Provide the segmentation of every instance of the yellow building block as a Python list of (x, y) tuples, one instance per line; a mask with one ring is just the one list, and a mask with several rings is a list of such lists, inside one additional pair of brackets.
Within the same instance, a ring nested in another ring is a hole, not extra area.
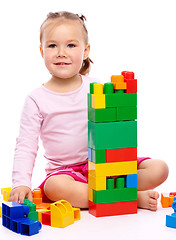
[(92, 162), (89, 161), (88, 163), (89, 165), (89, 171), (90, 175), (94, 176), (95, 177), (104, 177), (121, 175), (136, 174), (137, 174), (137, 161), (118, 162), (112, 163), (108, 163), (96, 164)]
[(51, 226), (54, 227), (63, 228), (69, 225), (75, 223), (73, 222), (80, 219), (80, 209), (78, 208), (72, 208), (71, 204), (65, 200), (60, 200), (62, 201), (58, 201), (50, 205), (51, 215)]
[(88, 192), (89, 196), (89, 200), (93, 202), (93, 188), (92, 190), (89, 186)]
[(97, 83), (95, 84), (94, 85), (94, 94), (99, 94), (97, 95), (103, 94), (103, 84)]
[(106, 108), (106, 103), (105, 94), (91, 94), (91, 101), (92, 105), (91, 107), (95, 109)]
[(1, 188), (1, 193), (3, 196), (3, 200), (7, 202), (8, 202), (10, 191), (11, 193), (11, 187), (7, 187), (9, 188)]
[(106, 177), (102, 176), (104, 177), (98, 177), (92, 176), (90, 173), (88, 176), (88, 180), (89, 186), (91, 189), (98, 190), (106, 190)]
[[(0, 200), (0, 216), (2, 219), (2, 200)], [(93, 195), (92, 198), (93, 200)]]

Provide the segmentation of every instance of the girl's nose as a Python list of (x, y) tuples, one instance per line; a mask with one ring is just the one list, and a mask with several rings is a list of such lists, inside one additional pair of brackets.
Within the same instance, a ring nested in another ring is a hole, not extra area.
[(66, 52), (64, 48), (62, 47), (61, 46), (58, 50), (57, 55), (57, 57), (66, 57)]

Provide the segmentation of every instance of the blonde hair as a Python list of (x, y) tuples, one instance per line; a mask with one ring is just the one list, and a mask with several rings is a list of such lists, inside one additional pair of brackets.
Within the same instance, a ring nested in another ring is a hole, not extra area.
[[(45, 20), (42, 24), (40, 28), (40, 43), (42, 44), (43, 33), (45, 28), (52, 22), (53, 24), (53, 20), (70, 20), (79, 21), (83, 29), (84, 36), (85, 40), (85, 43), (88, 44), (88, 32), (85, 23), (86, 19), (84, 15), (78, 16), (80, 15), (76, 14), (70, 12), (64, 11), (60, 11), (62, 12), (56, 12), (54, 13), (50, 12)], [(89, 57), (84, 60), (82, 66), (80, 70), (80, 74), (85, 75), (89, 73), (90, 71), (91, 63), (93, 63), (91, 59)]]

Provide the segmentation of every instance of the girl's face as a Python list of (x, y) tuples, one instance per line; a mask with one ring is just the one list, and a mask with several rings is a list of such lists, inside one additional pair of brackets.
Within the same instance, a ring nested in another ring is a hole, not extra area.
[(65, 79), (74, 77), (79, 74), (79, 72), (82, 66), (83, 60), (87, 58), (89, 53), (90, 48), (89, 44), (86, 45), (83, 31), (82, 27), (78, 21), (67, 20), (59, 24), (52, 29), (48, 27), (49, 28), (44, 29), (41, 47), (40, 48), (43, 59), (44, 57), (45, 64), (49, 72), (54, 76), (60, 79)]

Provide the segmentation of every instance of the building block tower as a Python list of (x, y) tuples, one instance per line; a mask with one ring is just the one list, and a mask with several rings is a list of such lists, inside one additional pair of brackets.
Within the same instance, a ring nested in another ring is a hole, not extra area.
[(115, 75), (111, 76), (111, 82), (103, 84), (95, 83), (90, 83), (90, 93), (88, 93), (88, 159), (89, 171), (88, 175), (89, 193), (89, 213), (97, 217), (108, 216), (137, 213), (137, 81), (134, 77), (134, 72), (123, 71), (120, 75)]

